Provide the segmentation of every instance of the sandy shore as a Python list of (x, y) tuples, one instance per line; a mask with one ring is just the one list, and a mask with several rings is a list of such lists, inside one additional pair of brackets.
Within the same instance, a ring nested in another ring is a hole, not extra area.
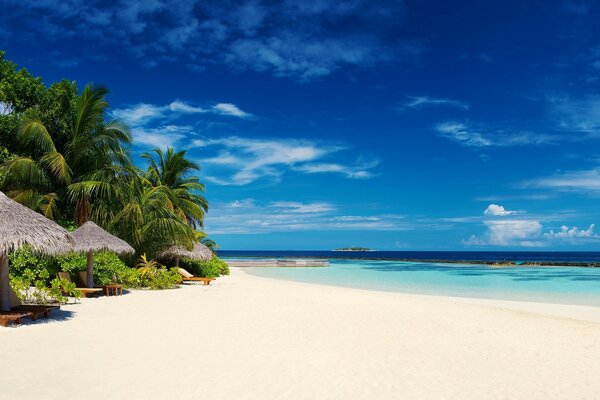
[(234, 268), (231, 277), (220, 278), (213, 287), (190, 286), (168, 291), (135, 291), (125, 296), (82, 300), (82, 304), (65, 306), (59, 314), (64, 321), (29, 324), (15, 329), (0, 329), (0, 399), (63, 399), (67, 398), (144, 400), (151, 399), (521, 399), (600, 399), (600, 309), (382, 293), (288, 282), (255, 277)]

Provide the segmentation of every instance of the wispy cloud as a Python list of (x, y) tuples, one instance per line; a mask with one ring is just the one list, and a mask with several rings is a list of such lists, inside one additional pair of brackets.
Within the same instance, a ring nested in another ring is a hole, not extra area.
[(313, 174), (316, 173), (337, 173), (353, 179), (365, 179), (373, 177), (374, 175), (370, 170), (378, 165), (380, 160), (375, 159), (366, 163), (359, 163), (355, 165), (345, 165), (334, 163), (318, 163), (304, 164), (294, 167), (295, 170)]
[(111, 116), (125, 123), (131, 127), (133, 139), (136, 145), (155, 147), (178, 147), (185, 138), (189, 138), (195, 134), (196, 127), (188, 121), (182, 122), (183, 119), (201, 115), (207, 117), (218, 118), (227, 117), (241, 119), (247, 119), (253, 115), (242, 110), (233, 103), (219, 103), (205, 107), (193, 105), (184, 101), (177, 100), (165, 105), (141, 103), (119, 108), (112, 111)]
[(597, 194), (600, 193), (600, 169), (590, 169), (588, 170), (581, 170), (558, 173), (552, 176), (544, 177), (524, 182), (518, 186), (528, 188), (530, 187), (552, 189), (560, 191), (572, 191), (585, 192)]
[(581, 133), (596, 137), (600, 136), (600, 97), (596, 96), (591, 96), (584, 98), (575, 99), (564, 96), (549, 96), (547, 99), (550, 106), (549, 110), (550, 118), (554, 120), (558, 129), (574, 133)]
[(112, 111), (112, 116), (132, 126), (141, 126), (157, 120), (163, 120), (172, 121), (186, 115), (199, 114), (216, 114), (234, 117), (246, 118), (252, 115), (242, 110), (239, 107), (231, 103), (219, 103), (209, 107), (203, 107), (195, 106), (183, 101), (177, 100), (165, 105), (159, 105), (143, 103), (136, 104), (121, 108), (118, 108)]
[(272, 138), (264, 139), (236, 137), (226, 137), (224, 138), (211, 138), (197, 139), (192, 142), (191, 147), (198, 149), (209, 149), (217, 155), (198, 159), (200, 163), (207, 165), (209, 171), (219, 170), (218, 176), (210, 175), (205, 178), (221, 185), (245, 185), (263, 178), (279, 180), (286, 171), (294, 171), (306, 173), (337, 173), (349, 178), (368, 178), (372, 176), (371, 169), (377, 166), (378, 162), (349, 164), (329, 163), (321, 162), (337, 153), (347, 149), (346, 147), (309, 140)]
[(206, 218), (206, 230), (214, 235), (223, 234), (254, 234), (278, 232), (303, 231), (317, 230), (324, 231), (400, 231), (414, 228), (401, 215), (339, 215), (340, 211), (339, 207), (331, 203), (322, 202), (277, 201), (266, 203), (261, 203), (251, 199), (244, 199), (222, 204), (215, 204)]
[(408, 109), (417, 109), (432, 106), (447, 106), (459, 108), (467, 110), (470, 108), (468, 104), (462, 101), (445, 98), (438, 98), (426, 96), (407, 96), (410, 100), (400, 107), (402, 109), (410, 108)]
[[(236, 70), (250, 70), (303, 80), (309, 80), (330, 74), (344, 67), (365, 68), (382, 62), (395, 63), (413, 59), (420, 54), (420, 45), (402, 38), (400, 29), (405, 13), (403, 1), (390, 2), (358, 0), (341, 3), (331, 0), (323, 0), (304, 2), (263, 2), (251, 0), (240, 2), (225, 1), (209, 2), (166, 0), (154, 0), (139, 2), (96, 2), (47, 0), (32, 2), (7, 0), (12, 13), (0, 13), (0, 25), (13, 42), (32, 40), (52, 44), (54, 48), (61, 48), (61, 42), (66, 38), (76, 37), (84, 43), (94, 43), (94, 49), (109, 47), (137, 60), (148, 68), (164, 62), (179, 62), (199, 71), (207, 65), (221, 64)], [(76, 56), (92, 58), (93, 54), (86, 54), (88, 46), (83, 45)], [(350, 23), (353, 28), (351, 34), (342, 27)], [(34, 20), (31, 14), (44, 16)], [(387, 39), (393, 36), (395, 40), (391, 42)]]
[(242, 118), (247, 118), (252, 116), (251, 114), (244, 111), (239, 108), (234, 104), (229, 103), (219, 103), (211, 107), (213, 111), (219, 114), (225, 115)]
[(563, 138), (559, 135), (538, 133), (523, 131), (516, 132), (512, 130), (504, 129), (493, 129), (482, 126), (475, 127), (467, 123), (452, 121), (448, 121), (436, 125), (435, 129), (440, 136), (454, 141), (465, 146), (477, 148), (496, 147), (504, 147), (524, 145), (546, 145), (555, 144)]

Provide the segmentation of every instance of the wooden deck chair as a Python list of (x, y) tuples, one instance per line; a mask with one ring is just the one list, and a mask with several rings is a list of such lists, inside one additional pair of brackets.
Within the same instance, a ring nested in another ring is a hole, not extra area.
[(11, 311), (18, 312), (29, 313), (33, 313), (32, 320), (34, 320), (41, 316), (47, 319), (50, 315), (50, 311), (60, 309), (60, 305), (22, 305), (11, 308)]
[(205, 286), (206, 285), (208, 285), (216, 278), (197, 277), (190, 273), (186, 270), (182, 268), (178, 268), (178, 272), (181, 274), (183, 283), (184, 282), (203, 282)]
[(35, 318), (32, 312), (10, 311), (11, 312), (0, 311), (0, 326), (7, 327), (11, 321), (13, 325), (17, 325), (21, 323), (21, 319), (29, 317), (33, 320)]
[[(83, 288), (77, 287), (76, 289), (80, 290), (82, 293), (84, 297), (88, 297), (103, 290), (102, 288)], [(68, 272), (58, 272), (58, 275), (59, 279), (64, 279), (70, 282), (72, 282), (70, 275)]]

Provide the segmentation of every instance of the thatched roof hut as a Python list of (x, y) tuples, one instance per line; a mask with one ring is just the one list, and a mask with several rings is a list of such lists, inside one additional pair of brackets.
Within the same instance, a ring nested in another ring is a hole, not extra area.
[(12, 250), (20, 248), (28, 244), (33, 251), (53, 255), (71, 251), (73, 247), (73, 240), (70, 234), (62, 227), (38, 213), (8, 198), (4, 193), (0, 192), (0, 308), (4, 311), (10, 311), (10, 295), (9, 276), (8, 253)]
[(98, 226), (93, 221), (88, 221), (71, 234), (75, 242), (74, 250), (80, 252), (87, 252), (87, 279), (86, 286), (91, 288), (94, 287), (93, 274), (93, 255), (94, 251), (108, 251), (123, 255), (124, 254), (132, 254), (136, 251), (127, 242), (111, 234)]
[(197, 241), (194, 245), (192, 250), (188, 250), (181, 246), (172, 246), (158, 254), (158, 257), (164, 259), (175, 259), (177, 264), (180, 258), (188, 258), (194, 260), (204, 261), (208, 261), (212, 259), (213, 255), (212, 251), (204, 245), (198, 242)]
[(101, 228), (92, 221), (89, 221), (70, 234), (75, 241), (74, 250), (79, 252), (82, 251), (110, 251), (119, 254), (133, 254), (135, 251), (133, 247), (123, 240), (113, 235)]

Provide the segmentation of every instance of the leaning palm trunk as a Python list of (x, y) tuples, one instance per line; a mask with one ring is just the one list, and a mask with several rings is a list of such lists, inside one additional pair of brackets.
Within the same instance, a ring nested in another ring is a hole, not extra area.
[(78, 227), (82, 225), (88, 221), (90, 212), (90, 202), (88, 196), (83, 196), (82, 198), (78, 199), (76, 204), (75, 211), (75, 219)]

